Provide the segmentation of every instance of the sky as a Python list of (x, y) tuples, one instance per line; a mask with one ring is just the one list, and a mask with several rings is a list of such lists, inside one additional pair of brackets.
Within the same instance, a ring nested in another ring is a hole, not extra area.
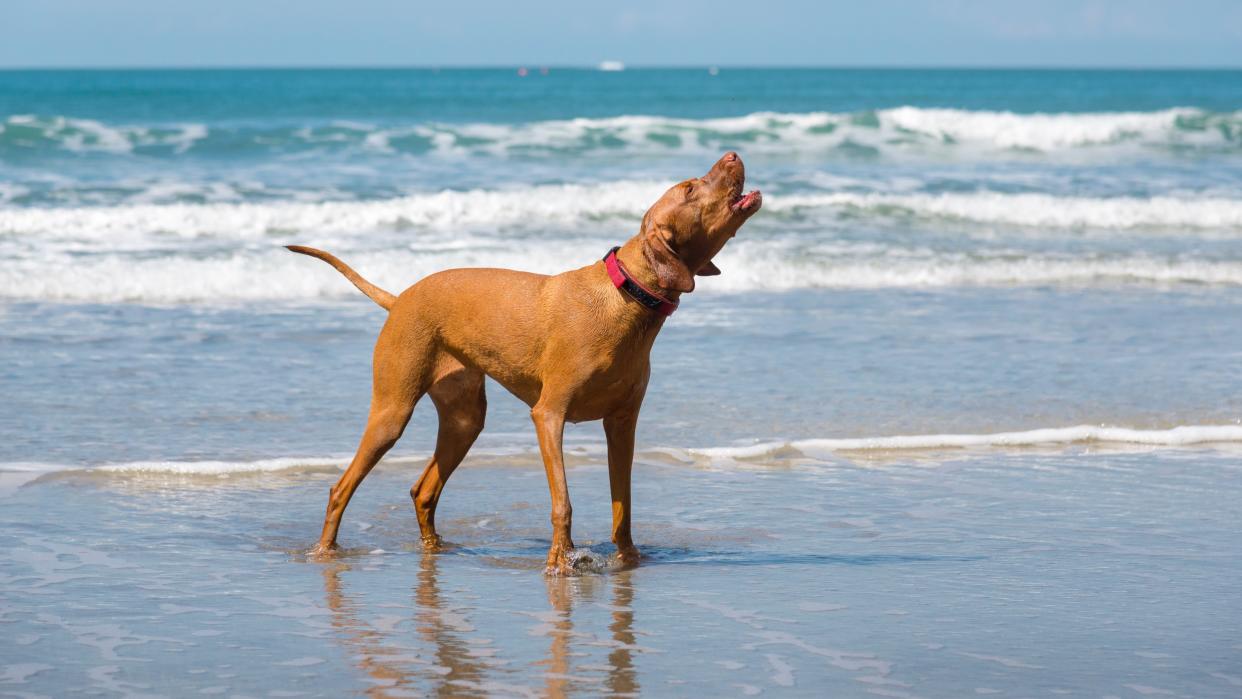
[(403, 0), (0, 0), (0, 67), (419, 66), (591, 66), (603, 60), (620, 60), (631, 66), (789, 66), (1014, 67), (1242, 67), (1242, 0), (897, 0), (803, 1), (674, 0), (600, 3), (581, 1), (459, 0), (429, 3)]

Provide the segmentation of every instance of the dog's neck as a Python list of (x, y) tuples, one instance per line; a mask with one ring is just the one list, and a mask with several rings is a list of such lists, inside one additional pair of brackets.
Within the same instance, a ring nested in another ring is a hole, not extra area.
[[(637, 342), (649, 349), (667, 317), (625, 296), (625, 292), (615, 287), (601, 261), (595, 265), (601, 276), (599, 283), (606, 286), (609, 294), (624, 296), (623, 300), (619, 297), (610, 318), (619, 342)], [(616, 256), (632, 279), (675, 302), (680, 296), (679, 292), (671, 291), (660, 285), (656, 275), (642, 252), (640, 238), (634, 237), (621, 246)]]
[(643, 253), (641, 235), (629, 239), (617, 252), (617, 258), (632, 278), (639, 283), (651, 290), (655, 291), (668, 300), (674, 302), (678, 301), (682, 292), (669, 289), (661, 284), (657, 275)]

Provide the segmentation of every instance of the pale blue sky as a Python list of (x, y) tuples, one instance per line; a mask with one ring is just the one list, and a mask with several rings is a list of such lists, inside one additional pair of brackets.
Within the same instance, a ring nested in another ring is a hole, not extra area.
[(609, 3), (460, 0), (428, 3), (393, 0), (8, 0), (0, 5), (0, 67), (45, 66), (132, 66), (591, 65), (610, 58), (636, 65), (1008, 66), (1242, 67), (1242, 0), (931, 0), (797, 1), (675, 0)]

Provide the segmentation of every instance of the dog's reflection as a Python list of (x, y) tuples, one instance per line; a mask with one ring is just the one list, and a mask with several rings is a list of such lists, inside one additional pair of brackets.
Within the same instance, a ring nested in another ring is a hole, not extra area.
[(408, 686), (408, 673), (406, 668), (390, 661), (390, 650), (383, 635), (359, 617), (356, 603), (349, 597), (342, 585), (339, 575), (351, 567), (343, 563), (334, 563), (323, 567), (322, 572), (324, 581), (326, 606), (331, 611), (331, 621), (340, 638), (349, 646), (355, 656), (359, 668), (376, 683), (366, 691), (367, 696), (386, 697), (388, 688)]
[(467, 636), (472, 630), (465, 616), (443, 603), (437, 577), (437, 556), (423, 555), (413, 592), (415, 630), (431, 649), (432, 655), (428, 658), (421, 648), (403, 644), (390, 619), (382, 617), (370, 622), (361, 616), (359, 606), (350, 596), (339, 576), (351, 567), (346, 562), (325, 566), (323, 570), (327, 606), (340, 637), (355, 655), (358, 667), (375, 682), (367, 694), (376, 697), (433, 695), (447, 697), (485, 696), (480, 688), (489, 670), (489, 659), (481, 649), (468, 643)]
[(639, 686), (634, 665), (635, 634), (633, 629), (634, 613), (632, 604), (634, 593), (632, 571), (625, 571), (618, 574), (612, 581), (612, 607), (609, 629), (616, 646), (609, 654), (610, 671), (607, 685), (610, 693), (615, 696), (639, 695)]
[[(483, 696), (498, 690), (515, 690), (536, 677), (523, 676), (532, 666), (507, 663), (489, 654), (494, 650), (470, 637), (475, 632), (465, 612), (444, 599), (438, 579), (438, 555), (422, 555), (413, 594), (413, 627), (416, 639), (402, 633), (403, 619), (381, 615), (351, 594), (341, 575), (351, 570), (351, 563), (342, 561), (322, 567), (326, 601), (336, 633), (354, 657), (357, 666), (372, 682), (366, 694), (373, 697), (418, 696), (464, 697)], [(619, 697), (638, 695), (639, 689), (634, 662), (635, 644), (632, 571), (606, 576), (554, 577), (545, 579), (551, 622), (541, 627), (550, 641), (546, 658), (533, 665), (542, 668), (543, 695), (558, 697), (582, 692)], [(575, 608), (608, 609), (610, 643), (589, 634), (582, 646), (592, 649), (601, 645), (610, 645), (605, 677), (599, 677), (600, 666), (584, 660), (576, 666), (584, 648), (576, 648), (574, 622)], [(600, 605), (602, 588), (611, 587), (611, 604)]]
[[(574, 628), (573, 611), (575, 606), (596, 601), (601, 587), (607, 585), (611, 587), (611, 604), (609, 629), (612, 641), (607, 672), (602, 684), (608, 696), (619, 697), (637, 695), (639, 691), (633, 656), (635, 645), (632, 571), (623, 571), (610, 576), (556, 577), (545, 578), (549, 603), (553, 611), (552, 621), (546, 632), (550, 640), (545, 676), (545, 694), (549, 696), (564, 696), (581, 691), (597, 694), (601, 688), (592, 681), (591, 672), (576, 671), (570, 664), (577, 654), (573, 651)], [(601, 645), (594, 639), (590, 639), (591, 645)]]

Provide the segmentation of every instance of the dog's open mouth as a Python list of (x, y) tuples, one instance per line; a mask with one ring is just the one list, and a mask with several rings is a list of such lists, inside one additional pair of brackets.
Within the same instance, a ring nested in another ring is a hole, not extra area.
[(760, 191), (755, 190), (743, 195), (740, 194), (731, 202), (730, 207), (735, 213), (750, 213), (758, 209), (762, 204), (762, 195)]

